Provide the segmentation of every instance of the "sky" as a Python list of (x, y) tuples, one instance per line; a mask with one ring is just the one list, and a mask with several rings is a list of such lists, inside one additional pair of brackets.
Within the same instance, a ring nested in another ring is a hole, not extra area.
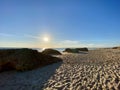
[[(120, 46), (120, 1), (118, 0), (0, 0), (0, 47), (21, 47), (48, 48), (46, 47), (52, 48), (73, 47), (105, 47)], [(45, 40), (46, 37), (49, 40)]]

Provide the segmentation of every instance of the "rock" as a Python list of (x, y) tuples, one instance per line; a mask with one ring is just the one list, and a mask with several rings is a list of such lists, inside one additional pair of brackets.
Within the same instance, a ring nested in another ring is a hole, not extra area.
[(82, 51), (88, 51), (88, 48), (84, 47), (86, 48), (76, 48), (77, 50)]
[(120, 47), (114, 47), (111, 49), (120, 49)]
[(40, 53), (36, 50), (28, 49), (9, 49), (7, 50), (0, 50), (0, 73), (1, 71), (14, 70), (21, 71), (34, 69), (35, 68), (42, 67), (46, 65), (47, 65), (61, 61), (63, 61), (59, 58), (54, 57), (47, 55), (43, 55), (45, 54)]
[(46, 50), (42, 51), (42, 54), (51, 55), (60, 55), (62, 54), (58, 51), (53, 49), (44, 49)]
[(67, 48), (62, 52), (74, 53), (79, 53), (79, 50), (75, 49)]
[(70, 48), (66, 48), (63, 52), (74, 53), (79, 53), (81, 51), (88, 51), (88, 48), (73, 48), (75, 49)]

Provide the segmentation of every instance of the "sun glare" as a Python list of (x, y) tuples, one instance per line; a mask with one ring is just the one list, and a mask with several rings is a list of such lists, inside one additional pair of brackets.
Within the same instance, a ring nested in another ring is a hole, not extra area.
[(48, 43), (49, 39), (48, 37), (44, 37), (43, 39), (46, 43), (47, 41)]
[(42, 48), (42, 51), (46, 49), (47, 48)]

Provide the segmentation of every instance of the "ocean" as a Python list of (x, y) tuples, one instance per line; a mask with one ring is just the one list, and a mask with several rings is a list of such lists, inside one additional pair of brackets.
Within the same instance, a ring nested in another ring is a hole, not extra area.
[[(41, 52), (46, 48), (29, 48), (31, 49), (39, 51), (37, 52)], [(0, 47), (0, 50), (7, 49), (19, 49), (21, 48), (17, 48), (5, 47)], [(64, 48), (51, 48), (57, 50), (61, 52), (62, 52), (66, 49)], [(96, 48), (88, 48), (88, 50), (94, 50), (98, 48)]]

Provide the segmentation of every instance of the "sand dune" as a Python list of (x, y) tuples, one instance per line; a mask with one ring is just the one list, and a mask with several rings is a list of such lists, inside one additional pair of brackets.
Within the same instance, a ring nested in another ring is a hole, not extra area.
[(42, 87), (45, 90), (120, 90), (120, 50), (114, 49), (102, 49), (100, 50), (92, 50), (85, 54), (84, 53), (78, 54), (66, 53), (56, 57), (59, 57), (63, 59), (63, 63), (62, 64), (58, 63), (50, 65), (46, 67), (39, 69), (21, 73), (15, 72), (6, 72), (0, 73), (0, 90), (41, 90)]

